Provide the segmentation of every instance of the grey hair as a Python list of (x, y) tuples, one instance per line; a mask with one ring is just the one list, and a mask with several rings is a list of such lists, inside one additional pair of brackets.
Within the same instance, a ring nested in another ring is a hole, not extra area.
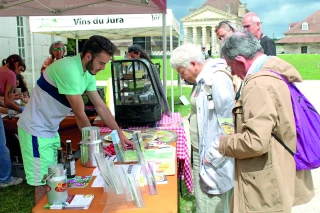
[(66, 50), (65, 47), (64, 43), (61, 41), (56, 41), (52, 43), (49, 49), (49, 53), (53, 58), (53, 53), (52, 53), (54, 46), (59, 45), (57, 44), (61, 44), (64, 50), (63, 55), (64, 55)]
[(230, 29), (233, 31), (231, 32), (236, 32), (237, 30), (236, 26), (231, 22), (229, 21), (222, 21), (216, 26), (215, 31), (216, 34), (217, 32), (220, 28), (222, 28), (226, 30), (226, 31)]
[(170, 64), (172, 68), (176, 69), (180, 67), (187, 68), (190, 66), (190, 62), (194, 61), (200, 64), (203, 64), (205, 60), (204, 59), (200, 48), (193, 44), (189, 43), (185, 44), (184, 44), (176, 48), (172, 53), (170, 58)]
[(260, 44), (260, 43), (253, 34), (248, 31), (241, 31), (243, 32), (238, 32), (234, 33), (224, 41), (222, 48), (222, 54), (227, 58), (233, 61), (234, 61), (237, 56), (243, 56), (248, 59), (250, 59), (254, 58), (257, 53), (264, 53), (263, 49)]

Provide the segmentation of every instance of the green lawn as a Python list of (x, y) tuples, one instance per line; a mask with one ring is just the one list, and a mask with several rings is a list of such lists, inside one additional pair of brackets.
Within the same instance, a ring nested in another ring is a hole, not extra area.
[(299, 72), (304, 80), (320, 80), (320, 54), (281, 54), (277, 56), (286, 61), (294, 66)]
[[(320, 67), (318, 67), (320, 63), (320, 54), (279, 54), (278, 57), (286, 61), (294, 66), (299, 72), (304, 80), (320, 80)], [(104, 80), (108, 79), (111, 75), (111, 64), (107, 64), (106, 69), (98, 73), (96, 77), (97, 80)], [(162, 58), (151, 59), (155, 63), (159, 63), (161, 64), (160, 75), (161, 79), (163, 79), (163, 63)], [(170, 58), (168, 58), (167, 61), (167, 80), (171, 80), (171, 75)], [(177, 80), (177, 73), (174, 69), (173, 72), (174, 80)], [(116, 59), (119, 59), (123, 57), (121, 57), (116, 57)]]
[(0, 202), (0, 213), (30, 213), (32, 210), (34, 203), (34, 187), (29, 185), (24, 182), (25, 183), (16, 186), (12, 186), (5, 188), (0, 188), (1, 201)]

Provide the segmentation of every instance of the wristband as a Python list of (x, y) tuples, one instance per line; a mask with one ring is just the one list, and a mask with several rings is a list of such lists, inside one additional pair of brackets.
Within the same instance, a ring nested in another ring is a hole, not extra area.
[(21, 113), (24, 111), (24, 106), (21, 106), (20, 114)]

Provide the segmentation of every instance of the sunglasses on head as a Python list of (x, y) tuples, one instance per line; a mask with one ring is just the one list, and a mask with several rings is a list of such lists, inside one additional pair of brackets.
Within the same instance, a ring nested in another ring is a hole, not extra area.
[(60, 51), (58, 50), (62, 51), (65, 49), (63, 48), (53, 48), (53, 51)]

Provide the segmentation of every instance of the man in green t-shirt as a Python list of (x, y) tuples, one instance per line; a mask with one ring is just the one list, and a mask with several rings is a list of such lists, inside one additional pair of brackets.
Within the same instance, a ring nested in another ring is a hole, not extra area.
[(45, 183), (41, 182), (43, 175), (47, 173), (48, 166), (56, 163), (57, 149), (60, 145), (60, 138), (58, 132), (59, 124), (68, 114), (72, 109), (75, 116), (80, 131), (83, 127), (91, 126), (89, 120), (84, 111), (84, 103), (81, 95), (85, 92), (95, 107), (96, 111), (106, 125), (113, 130), (118, 130), (119, 136), (125, 149), (129, 145), (133, 146), (132, 142), (128, 140), (118, 126), (109, 109), (100, 97), (96, 89), (96, 82), (94, 77), (100, 70), (104, 70), (106, 65), (114, 55), (116, 48), (114, 44), (108, 39), (104, 37), (95, 35), (89, 38), (84, 45), (82, 52), (78, 56), (64, 58), (57, 61), (47, 67), (37, 82), (32, 95), (21, 116), (18, 123), (18, 130), (27, 183), (31, 185), (35, 186), (35, 204), (47, 193)]

